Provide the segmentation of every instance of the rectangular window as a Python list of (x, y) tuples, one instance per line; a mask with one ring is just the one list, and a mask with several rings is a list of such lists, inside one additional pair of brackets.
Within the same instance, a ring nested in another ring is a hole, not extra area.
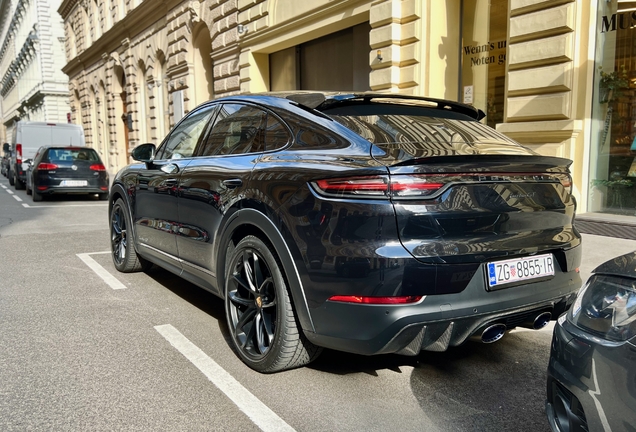
[(598, 2), (598, 11), (596, 25), (596, 67), (593, 90), (591, 146), (590, 151), (590, 183), (588, 205), (588, 211), (628, 215), (634, 215), (636, 208), (636, 8), (636, 2), (620, 0), (616, 2)]
[(461, 49), (461, 69), (459, 101), (472, 105), (484, 111), (487, 115), (485, 122), (492, 127), (504, 121), (504, 109), (507, 43), (508, 19), (508, 0), (472, 0), (462, 2), (461, 32), (462, 36)]
[(369, 23), (364, 23), (313, 40), (293, 47), (270, 54), (270, 91), (299, 90), (318, 90), (365, 91), (370, 90), (369, 81), (369, 76), (371, 69), (369, 62), (369, 54), (370, 50), (369, 35), (371, 28)]

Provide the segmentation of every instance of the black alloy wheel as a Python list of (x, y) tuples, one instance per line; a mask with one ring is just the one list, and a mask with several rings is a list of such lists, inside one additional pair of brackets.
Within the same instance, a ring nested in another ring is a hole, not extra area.
[(307, 340), (297, 322), (285, 280), (274, 252), (260, 238), (253, 236), (247, 236), (239, 242), (231, 253), (226, 273), (226, 283), (225, 302), (227, 319), (234, 347), (243, 361), (250, 367), (260, 372), (269, 373), (303, 366), (311, 362), (320, 354), (321, 350)]
[(117, 270), (126, 273), (142, 271), (150, 268), (152, 264), (141, 257), (137, 255), (132, 240), (132, 232), (130, 228), (132, 225), (129, 211), (123, 200), (119, 197), (112, 206), (110, 220), (111, 248), (113, 262)]

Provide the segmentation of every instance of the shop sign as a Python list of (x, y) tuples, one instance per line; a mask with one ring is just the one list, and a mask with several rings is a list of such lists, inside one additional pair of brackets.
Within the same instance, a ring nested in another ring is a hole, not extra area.
[(631, 12), (615, 13), (610, 16), (603, 16), (600, 23), (601, 29), (601, 33), (611, 32), (615, 31), (619, 28), (623, 30), (626, 30), (632, 27), (636, 26), (636, 10)]
[(491, 64), (504, 65), (506, 60), (506, 52), (507, 40), (497, 41), (491, 42), (481, 45), (469, 45), (461, 47), (465, 56), (470, 56), (470, 66), (479, 66)]

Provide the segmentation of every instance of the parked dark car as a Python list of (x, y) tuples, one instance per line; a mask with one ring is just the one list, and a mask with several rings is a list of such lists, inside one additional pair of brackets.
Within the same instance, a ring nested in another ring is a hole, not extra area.
[(41, 201), (44, 196), (55, 194), (97, 194), (100, 199), (104, 200), (108, 199), (109, 179), (107, 171), (98, 154), (93, 148), (81, 147), (46, 146), (38, 149), (33, 161), (27, 161), (29, 166), (26, 177), (26, 188), (27, 194), (31, 194), (34, 202)]
[(11, 154), (10, 147), (8, 143), (3, 144), (3, 154), (0, 167), (1, 174), (6, 177), (9, 177), (10, 171), (9, 172)]
[[(228, 97), (200, 105), (180, 121), (158, 148), (148, 143), (135, 148), (131, 156), (139, 162), (119, 171), (110, 190), (109, 210), (114, 267), (123, 272), (139, 271), (155, 263), (224, 298), (233, 347), (244, 363), (261, 372), (272, 372), (305, 365), (317, 357), (323, 347), (368, 355), (390, 353), (417, 355), (423, 350), (442, 351), (465, 342), (472, 334), (492, 343), (518, 325), (540, 328), (569, 308), (580, 285), (580, 236), (573, 225), (575, 202), (571, 195), (570, 159), (541, 156), (479, 122), (485, 114), (470, 106), (450, 101), (387, 94), (283, 93)], [(366, 278), (340, 276), (337, 265), (347, 262), (362, 263)]]
[(553, 431), (558, 432), (589, 431), (604, 431), (624, 432), (636, 430), (636, 251), (613, 259), (596, 268), (585, 286), (578, 295), (571, 309), (559, 318), (554, 330), (548, 373), (546, 412)]

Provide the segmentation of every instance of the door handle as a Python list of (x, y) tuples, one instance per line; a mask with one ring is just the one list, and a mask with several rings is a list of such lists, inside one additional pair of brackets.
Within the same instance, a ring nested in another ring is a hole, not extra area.
[(242, 186), (243, 183), (241, 179), (236, 178), (234, 179), (228, 179), (223, 181), (223, 184), (228, 188), (234, 188)]
[(179, 172), (179, 168), (176, 164), (172, 163), (171, 163), (161, 166), (160, 170), (165, 173), (170, 174), (175, 174)]

